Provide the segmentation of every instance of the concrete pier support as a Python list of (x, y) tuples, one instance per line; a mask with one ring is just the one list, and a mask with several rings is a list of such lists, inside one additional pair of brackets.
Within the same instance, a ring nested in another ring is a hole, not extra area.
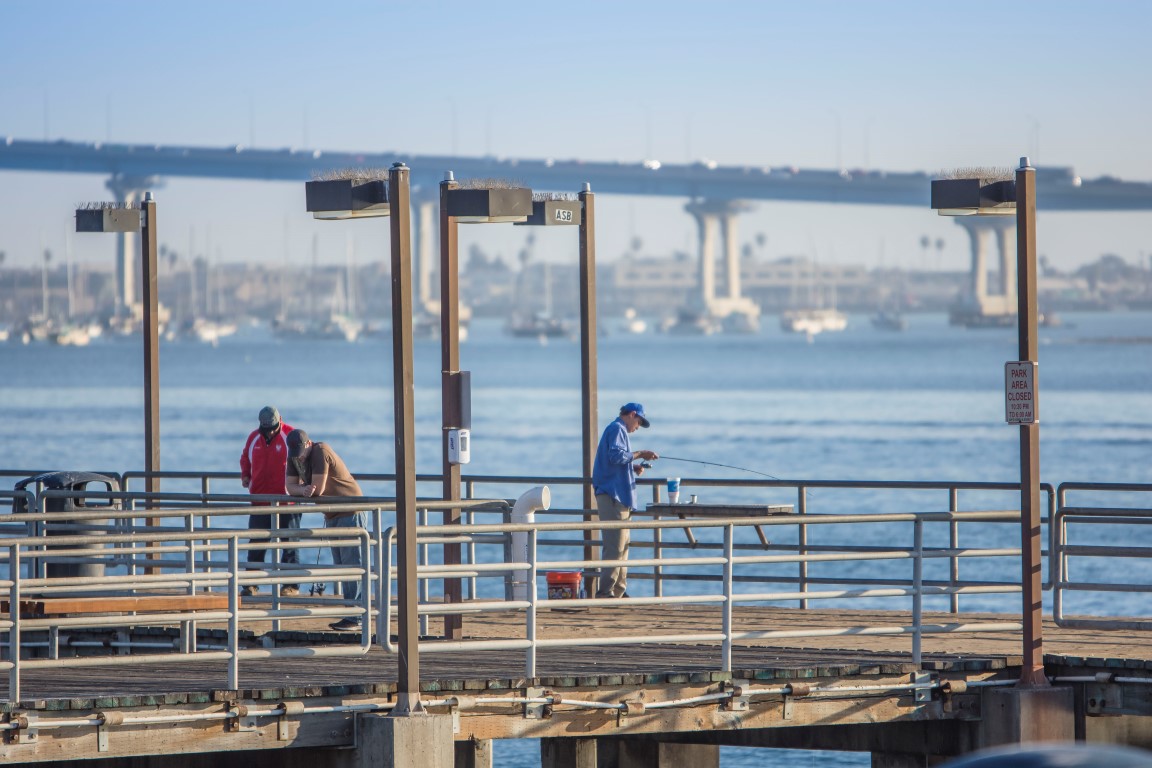
[[(712, 318), (723, 320), (723, 328), (730, 332), (750, 332), (758, 329), (760, 309), (753, 301), (742, 296), (740, 250), (737, 234), (737, 215), (750, 209), (749, 204), (736, 200), (697, 200), (686, 205), (685, 209), (697, 222), (699, 246), (699, 294), (689, 298), (689, 306)], [(717, 229), (722, 237), (725, 266), (723, 273), (723, 293), (717, 290), (716, 256), (715, 245)]]
[(438, 224), (436, 207), (439, 201), (437, 197), (429, 198), (412, 199), (417, 211), (416, 244), (416, 262), (414, 271), (416, 286), (417, 307), (422, 309), (427, 307), (433, 296), (434, 275), (437, 261), (436, 255), (440, 251), (437, 247)]
[(640, 738), (606, 738), (592, 739), (570, 738), (546, 738), (541, 741), (541, 768), (719, 768), (719, 744), (705, 744), (664, 742)]
[(599, 740), (590, 738), (545, 738), (540, 741), (541, 757), (541, 768), (599, 768), (598, 757), (598, 744)]
[[(115, 316), (131, 315), (131, 308), (137, 301), (136, 290), (139, 270), (137, 240), (138, 234), (134, 232), (119, 232), (116, 237), (116, 267)], [(156, 177), (132, 177), (116, 175), (106, 181), (105, 187), (112, 193), (115, 202), (133, 205), (139, 203), (146, 191), (159, 187)]]
[(705, 309), (709, 308), (714, 302), (716, 294), (715, 285), (715, 237), (717, 220), (715, 214), (706, 203), (689, 203), (686, 208), (696, 221), (698, 234), (698, 279), (699, 293), (691, 303)]
[(1071, 688), (1059, 687), (1015, 688), (992, 688), (985, 693), (982, 703), (983, 716), (980, 731), (980, 743), (982, 747), (1032, 742), (1072, 741), (1075, 737), (1074, 693)]
[(474, 739), (467, 741), (455, 741), (455, 768), (493, 768), (493, 762), (492, 739)]
[[(1016, 315), (1016, 288), (1017, 280), (1014, 242), (1015, 217), (959, 217), (954, 221), (969, 234), (971, 258), (968, 302), (973, 310), (985, 315)], [(995, 285), (988, 285), (988, 270), (989, 242), (995, 238), (998, 254), (998, 279)]]
[(721, 217), (721, 234), (724, 244), (726, 268), (726, 280), (727, 296), (731, 299), (737, 299), (741, 297), (741, 275), (740, 252), (737, 234), (737, 218), (736, 213), (730, 211)]
[(407, 717), (370, 714), (359, 717), (355, 768), (453, 768), (456, 754), (453, 738), (451, 715), (423, 715)]

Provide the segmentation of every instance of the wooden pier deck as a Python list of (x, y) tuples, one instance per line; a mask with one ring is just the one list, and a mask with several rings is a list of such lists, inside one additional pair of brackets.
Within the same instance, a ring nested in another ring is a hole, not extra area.
[[(1015, 681), (1021, 656), (1018, 632), (925, 635), (922, 666), (912, 665), (910, 636), (863, 635), (740, 642), (733, 647), (732, 670), (719, 669), (720, 645), (650, 643), (605, 647), (540, 649), (535, 678), (526, 678), (524, 651), (423, 653), (420, 660), (423, 698), (457, 717), (454, 737), (458, 745), (510, 738), (591, 739), (656, 736), (758, 746), (819, 746), (877, 751), (876, 725), (925, 728), (923, 752), (958, 754), (974, 748), (982, 694), (962, 686)], [(388, 706), (395, 693), (396, 657), (376, 647), (365, 656), (246, 659), (240, 663), (240, 689), (226, 690), (226, 661), (25, 670), (21, 700), (4, 706), (8, 721), (33, 713), (35, 722), (120, 711), (127, 719), (152, 712), (190, 719), (167, 727), (43, 728), (35, 740), (9, 730), (0, 749), (0, 764), (188, 752), (245, 753), (247, 768), (261, 768), (250, 750), (321, 749), (357, 744), (356, 716), (348, 711), (299, 718), (267, 716), (268, 707)], [(538, 611), (538, 633), (541, 638), (678, 634), (716, 624), (716, 607), (623, 605), (619, 607), (567, 608)], [(1045, 624), (1045, 650), (1049, 675), (1125, 675), (1152, 679), (1152, 635), (1141, 631), (1064, 629)], [(906, 625), (910, 617), (902, 612), (737, 607), (739, 626), (773, 630)], [(326, 619), (296, 620), (275, 636), (280, 646), (357, 643), (359, 635), (329, 631)], [(523, 615), (467, 615), (464, 634), (471, 639), (524, 637)], [(758, 695), (738, 709), (717, 700), (657, 710), (653, 703), (718, 694), (739, 685), (777, 689), (776, 695)], [(1152, 722), (1152, 684), (1133, 692), (1112, 695), (1112, 704), (1143, 723)], [(789, 698), (777, 690), (786, 686), (875, 687), (875, 693)], [(927, 673), (936, 682), (957, 684), (957, 694), (916, 699), (907, 686)], [(926, 614), (925, 622), (1014, 621), (1012, 615)], [(231, 726), (191, 719), (248, 710), (266, 712)], [(530, 716), (522, 699), (547, 695), (562, 702)], [(579, 708), (577, 702), (640, 703), (633, 711)], [(825, 741), (828, 726), (835, 726), (834, 744)], [(1152, 727), (1136, 729), (1152, 741)], [(267, 625), (245, 626), (259, 635)]]

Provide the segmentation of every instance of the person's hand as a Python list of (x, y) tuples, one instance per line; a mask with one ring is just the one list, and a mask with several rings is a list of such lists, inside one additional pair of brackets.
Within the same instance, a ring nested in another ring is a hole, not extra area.
[(650, 461), (659, 459), (658, 454), (653, 451), (649, 450), (642, 450), (638, 452), (639, 454), (639, 458)]
[(250, 482), (250, 478), (246, 477), (242, 477), (242, 485), (245, 489), (249, 488)]
[(313, 484), (304, 487), (306, 497), (311, 497), (316, 495), (317, 491), (317, 486)]
[(634, 469), (635, 473), (638, 477), (643, 475), (646, 469), (640, 464), (634, 464)]

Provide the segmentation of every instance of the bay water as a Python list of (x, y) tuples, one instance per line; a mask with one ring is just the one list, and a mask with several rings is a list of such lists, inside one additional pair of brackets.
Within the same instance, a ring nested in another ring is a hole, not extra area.
[[(652, 472), (659, 476), (748, 479), (769, 475), (786, 479), (1019, 482), (1019, 429), (1005, 424), (1004, 363), (1018, 358), (1016, 329), (970, 330), (949, 326), (943, 314), (911, 315), (906, 332), (874, 330), (865, 316), (852, 316), (847, 331), (808, 338), (781, 332), (769, 316), (758, 335), (698, 337), (613, 333), (610, 326), (598, 341), (599, 423), (604, 426), (627, 401), (643, 402), (653, 426), (634, 435), (634, 445), (679, 459), (658, 461)], [(286, 422), (333, 446), (355, 474), (393, 472), (391, 348), (387, 336), (352, 343), (277, 340), (263, 326), (251, 325), (211, 346), (184, 340), (161, 344), (161, 467), (166, 470), (238, 471), (239, 451), (263, 404), (276, 404)], [(1066, 315), (1062, 326), (1041, 328), (1038, 376), (1042, 481), (1054, 484), (1069, 481), (1152, 484), (1152, 313), (1115, 312)], [(9, 469), (126, 471), (143, 469), (143, 365), (139, 338), (99, 339), (86, 347), (0, 344), (0, 415)], [(580, 354), (578, 342), (554, 339), (546, 343), (507, 336), (497, 321), (477, 320), (461, 350), (461, 367), (472, 372), (472, 462), (464, 470), (471, 475), (577, 476), (580, 472)], [(416, 471), (434, 475), (440, 471), (439, 343), (421, 340), (416, 347)], [(868, 755), (724, 748), (723, 768), (757, 765), (867, 766)], [(538, 746), (528, 741), (496, 744), (496, 765), (511, 768), (539, 765)], [(856, 512), (851, 494), (813, 493), (812, 512)], [(1083, 604), (1094, 613), (1120, 613), (1119, 596), (1102, 595)], [(793, 501), (784, 490), (769, 500), (762, 489), (724, 497), (729, 500)], [(556, 505), (579, 506), (575, 491), (557, 490)], [(242, 492), (238, 481), (217, 481), (215, 492)], [(493, 486), (484, 493), (514, 497), (521, 489)], [(0, 478), (4, 489), (16, 478)]]

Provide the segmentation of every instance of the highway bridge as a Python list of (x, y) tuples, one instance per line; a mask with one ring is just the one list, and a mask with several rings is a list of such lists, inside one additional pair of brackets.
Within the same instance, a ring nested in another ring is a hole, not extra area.
[[(400, 160), (410, 166), (413, 185), (432, 191), (448, 169), (459, 178), (502, 178), (516, 181), (537, 190), (576, 191), (589, 182), (596, 193), (676, 197), (714, 201), (775, 200), (928, 207), (930, 172), (890, 172), (873, 169), (805, 169), (788, 166), (734, 166), (709, 163), (674, 164), (654, 162), (596, 162), (576, 160), (419, 155), (403, 152), (336, 152), (295, 149), (261, 149), (238, 146), (220, 148), (87, 142), (25, 140), (9, 138), (0, 141), (0, 170), (102, 174), (127, 180), (166, 176), (281, 181), (310, 180), (316, 172), (350, 168), (385, 168)], [(1088, 211), (1152, 210), (1152, 182), (1125, 181), (1108, 176), (1082, 180), (1071, 168), (1038, 168), (1038, 205), (1045, 210)]]
[[(417, 224), (418, 263), (417, 282), (422, 302), (430, 297), (435, 232), (432, 209), (438, 200), (438, 185), (445, 171), (452, 170), (458, 178), (500, 178), (540, 191), (576, 192), (587, 182), (596, 193), (687, 198), (686, 210), (697, 223), (699, 292), (694, 308), (722, 319), (737, 312), (746, 317), (745, 327), (758, 325), (759, 308), (741, 295), (737, 219), (751, 201), (770, 200), (919, 207), (928, 209), (931, 174), (924, 172), (891, 172), (869, 169), (851, 170), (805, 169), (789, 166), (730, 166), (711, 163), (663, 164), (652, 159), (634, 163), (413, 154), (401, 152), (335, 152), (286, 148), (202, 147), (10, 139), (0, 140), (0, 170), (104, 174), (108, 177), (108, 186), (118, 201), (133, 202), (165, 176), (278, 181), (306, 181), (325, 171), (356, 168), (385, 168), (400, 160), (410, 167)], [(1010, 322), (1015, 313), (1015, 259), (1012, 250), (1012, 221), (973, 217), (960, 223), (969, 236), (971, 247), (971, 278), (963, 312), (975, 322)], [(1108, 176), (1083, 180), (1069, 167), (1037, 169), (1037, 202), (1040, 209), (1058, 211), (1152, 211), (1152, 182), (1125, 181)], [(129, 307), (135, 300), (130, 238), (121, 236), (117, 261), (118, 307)], [(998, 285), (988, 285), (987, 265), (993, 240), (999, 253)], [(716, 241), (720, 239), (724, 263), (718, 272)]]

